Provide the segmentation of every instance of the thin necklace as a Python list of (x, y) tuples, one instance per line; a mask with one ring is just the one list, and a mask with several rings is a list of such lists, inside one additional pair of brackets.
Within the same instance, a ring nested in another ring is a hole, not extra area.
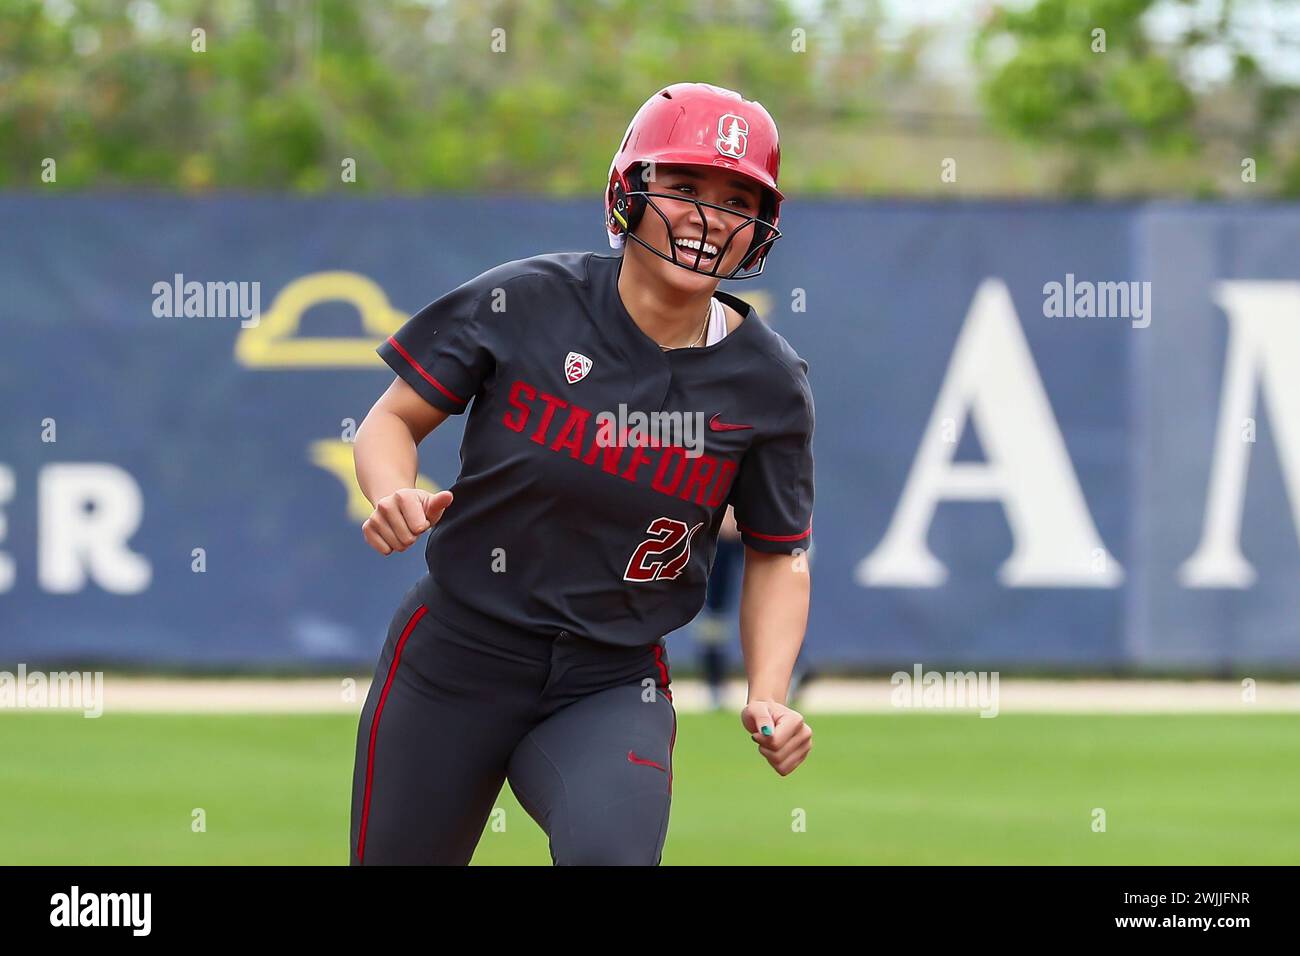
[[(713, 301), (711, 297), (702, 329), (697, 337), (687, 348), (696, 347), (703, 338), (708, 327), (709, 321), (711, 317), (713, 308)], [(660, 346), (661, 350), (667, 351), (675, 348), (661, 345)]]

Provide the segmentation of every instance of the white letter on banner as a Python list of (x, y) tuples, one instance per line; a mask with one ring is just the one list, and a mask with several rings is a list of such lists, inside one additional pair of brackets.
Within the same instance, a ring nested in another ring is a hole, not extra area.
[(115, 465), (100, 463), (46, 465), (39, 474), (38, 581), (43, 589), (52, 593), (72, 593), (85, 588), (87, 573), (106, 591), (122, 594), (143, 592), (150, 585), (151, 567), (146, 558), (131, 551), (127, 542), (140, 525), (144, 500), (134, 477)]
[(1218, 425), (1202, 537), (1194, 553), (1179, 569), (1179, 583), (1192, 588), (1247, 588), (1255, 581), (1256, 573), (1239, 548), (1249, 458), (1254, 442), (1243, 440), (1241, 429), (1244, 420), (1255, 418), (1256, 388), (1265, 397), (1272, 434), (1277, 442), (1282, 475), (1288, 496), (1293, 524), (1300, 534), (1300, 282), (1224, 281), (1217, 283), (1215, 302), (1224, 309), (1230, 326)]
[[(1014, 539), (1013, 552), (997, 573), (1001, 584), (1011, 587), (1114, 587), (1123, 581), (1123, 569), (1113, 560), (1098, 565), (1092, 557), (1103, 545), (1085, 501), (1006, 286), (1000, 279), (986, 279), (977, 291), (960, 334), (941, 389), (898, 506), (882, 542), (857, 566), (856, 579), (862, 586), (935, 587), (945, 582), (949, 570), (927, 549), (926, 537), (939, 500), (1001, 501)], [(953, 462), (958, 445), (941, 440), (942, 423), (949, 417), (963, 426), (969, 413), (987, 456), (987, 462)]]

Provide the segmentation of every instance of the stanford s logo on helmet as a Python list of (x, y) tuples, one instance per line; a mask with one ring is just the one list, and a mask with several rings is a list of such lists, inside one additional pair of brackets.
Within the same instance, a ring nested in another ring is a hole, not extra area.
[[(772, 244), (782, 235), (777, 227), (782, 196), (777, 184), (780, 162), (779, 138), (775, 122), (760, 103), (743, 99), (740, 93), (703, 83), (680, 83), (664, 88), (647, 100), (634, 116), (611, 164), (605, 200), (606, 226), (611, 248), (622, 248), (628, 237), (659, 257), (690, 270), (729, 279), (753, 278), (761, 273)], [(708, 167), (730, 170), (760, 187), (763, 197), (757, 217), (685, 196), (649, 191), (643, 175), (656, 164)], [(658, 199), (695, 203), (707, 227), (706, 208), (744, 220), (732, 230), (712, 262), (712, 269), (698, 268), (701, 254), (679, 258), (676, 240), (667, 217), (653, 200)], [(663, 218), (668, 233), (671, 258), (637, 237), (633, 232), (648, 208)], [(745, 257), (728, 275), (717, 272), (734, 238), (752, 224), (754, 233)]]
[(744, 117), (729, 113), (719, 118), (716, 147), (721, 154), (739, 159), (745, 155), (747, 144), (748, 124)]

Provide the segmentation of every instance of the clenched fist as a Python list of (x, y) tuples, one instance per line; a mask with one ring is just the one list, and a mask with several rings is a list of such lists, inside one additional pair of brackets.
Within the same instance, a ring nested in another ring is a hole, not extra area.
[(760, 752), (779, 775), (786, 776), (803, 763), (812, 748), (812, 728), (803, 720), (803, 715), (783, 704), (772, 700), (756, 700), (748, 703), (741, 713), (742, 724), (757, 744)]
[(444, 490), (435, 494), (421, 489), (409, 488), (399, 490), (379, 500), (372, 514), (362, 525), (363, 534), (367, 542), (383, 556), (396, 551), (403, 552), (418, 540), (419, 536), (436, 524), (453, 499), (452, 492)]

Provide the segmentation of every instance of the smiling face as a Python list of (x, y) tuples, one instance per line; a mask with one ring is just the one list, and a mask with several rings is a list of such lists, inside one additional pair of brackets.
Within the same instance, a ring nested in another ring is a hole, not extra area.
[[(655, 209), (646, 209), (634, 232), (637, 237), (680, 265), (662, 260), (631, 242), (627, 251), (644, 258), (646, 267), (655, 270), (667, 282), (684, 290), (693, 290), (716, 283), (736, 269), (745, 257), (753, 241), (755, 226), (748, 218), (759, 215), (762, 193), (759, 186), (725, 168), (664, 165), (653, 167), (653, 180), (646, 184), (646, 191), (654, 195), (647, 198), (663, 215), (656, 214)], [(691, 199), (714, 206), (697, 205)], [(722, 261), (714, 267), (720, 253)], [(671, 242), (667, 225), (671, 226)]]

